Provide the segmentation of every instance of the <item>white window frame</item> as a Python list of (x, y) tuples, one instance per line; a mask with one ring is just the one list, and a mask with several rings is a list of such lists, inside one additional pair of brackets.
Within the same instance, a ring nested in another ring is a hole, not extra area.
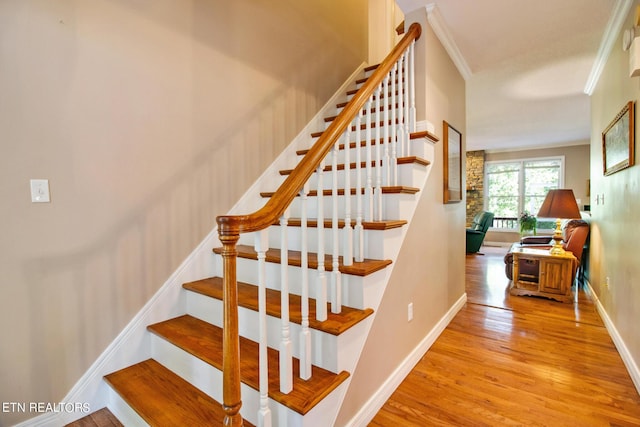
[[(536, 157), (528, 158), (522, 158), (486, 161), (484, 169), (484, 186), (485, 190), (483, 196), (483, 206), (486, 211), (488, 204), (488, 181), (488, 166), (494, 164), (520, 163), (518, 183), (518, 191), (519, 197), (518, 212), (522, 212), (524, 203), (524, 162), (539, 161), (560, 160), (559, 180), (559, 187), (560, 189), (564, 188), (565, 174), (565, 158), (564, 154), (559, 156)], [(490, 227), (490, 230), (500, 232), (510, 232), (517, 231), (517, 228), (496, 228)]]

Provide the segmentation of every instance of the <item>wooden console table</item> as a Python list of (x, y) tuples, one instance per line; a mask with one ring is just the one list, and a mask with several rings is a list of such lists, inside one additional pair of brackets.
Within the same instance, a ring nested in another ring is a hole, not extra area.
[[(572, 277), (573, 265), (576, 259), (570, 251), (562, 255), (551, 255), (548, 250), (544, 249), (521, 248), (513, 251), (513, 279), (510, 286), (510, 295), (528, 295), (541, 296), (564, 302), (569, 302), (573, 301), (572, 284)], [(520, 272), (520, 259), (530, 263), (534, 268), (537, 264), (537, 274), (525, 274)]]

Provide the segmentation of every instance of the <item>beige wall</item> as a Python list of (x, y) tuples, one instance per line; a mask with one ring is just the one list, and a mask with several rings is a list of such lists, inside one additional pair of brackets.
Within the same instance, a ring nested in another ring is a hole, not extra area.
[[(404, 243), (371, 330), (336, 423), (338, 426), (347, 424), (399, 365), (426, 336), (447, 311), (464, 294), (464, 243), (465, 202), (445, 206), (442, 202), (443, 194), (442, 141), (436, 145), (435, 161)], [(427, 75), (425, 80), (416, 83), (417, 88), (418, 120), (428, 120), (435, 124), (438, 137), (442, 139), (442, 121), (446, 120), (466, 135), (465, 98), (465, 83), (435, 35), (426, 22), (426, 13), (423, 9), (407, 16), (407, 23), (420, 22), (424, 31), (416, 46), (416, 75)], [(407, 305), (412, 302), (414, 307), (414, 320), (407, 323)]]
[[(525, 159), (542, 157), (565, 156), (565, 161), (564, 188), (572, 189), (581, 209), (590, 202), (588, 183), (590, 176), (590, 141), (578, 141), (573, 145), (559, 147), (529, 150), (518, 150), (512, 151), (486, 152), (485, 161), (499, 161), (517, 159)], [(519, 240), (520, 236), (517, 232), (489, 231), (484, 241), (490, 242), (511, 243)]]
[[(3, 327), (3, 343), (0, 352), (0, 402), (59, 402), (91, 364), (214, 226), (215, 216), (228, 210), (352, 72), (367, 58), (367, 1), (313, 0), (156, 1), (100, 0), (3, 0), (0, 4), (0, 171), (0, 236), (0, 323)], [(50, 179), (52, 203), (31, 204), (29, 192), (29, 178)], [(9, 425), (32, 415), (0, 413), (0, 425)]]
[[(629, 78), (629, 53), (621, 50), (621, 35), (619, 35), (599, 81), (591, 98), (592, 126), (591, 153), (591, 178), (592, 218), (590, 260), (590, 282), (605, 310), (620, 335), (636, 365), (640, 365), (640, 335), (638, 331), (638, 324), (640, 301), (640, 263), (637, 256), (637, 247), (640, 240), (640, 228), (638, 224), (640, 208), (640, 166), (636, 165), (606, 177), (602, 174), (602, 152), (601, 133), (629, 100), (637, 102), (640, 98), (640, 77)], [(631, 28), (632, 16), (640, 2), (636, 0), (623, 28)], [(637, 118), (638, 108), (636, 104), (635, 138), (637, 148), (640, 135), (640, 126)], [(596, 195), (604, 195), (604, 204), (595, 203)], [(608, 276), (610, 280), (610, 288), (603, 286)]]

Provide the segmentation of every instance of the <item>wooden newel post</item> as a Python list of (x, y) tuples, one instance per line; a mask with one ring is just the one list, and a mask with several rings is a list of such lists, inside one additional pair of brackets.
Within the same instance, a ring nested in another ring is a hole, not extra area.
[(237, 287), (236, 268), (237, 253), (236, 244), (239, 239), (239, 233), (225, 234), (220, 230), (220, 240), (223, 246), (222, 252), (223, 264), (223, 408), (225, 412), (224, 426), (243, 426), (243, 419), (239, 412), (242, 405), (241, 396), (240, 361), (238, 317)]

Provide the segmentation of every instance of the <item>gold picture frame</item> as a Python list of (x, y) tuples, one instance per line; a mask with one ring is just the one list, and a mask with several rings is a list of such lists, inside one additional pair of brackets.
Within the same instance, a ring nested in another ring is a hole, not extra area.
[(634, 123), (634, 113), (635, 105), (634, 101), (629, 101), (602, 133), (603, 167), (603, 174), (607, 176), (631, 166), (635, 164)]
[(462, 202), (462, 134), (448, 123), (443, 120), (443, 162), (444, 168), (443, 201), (445, 204), (454, 203)]

